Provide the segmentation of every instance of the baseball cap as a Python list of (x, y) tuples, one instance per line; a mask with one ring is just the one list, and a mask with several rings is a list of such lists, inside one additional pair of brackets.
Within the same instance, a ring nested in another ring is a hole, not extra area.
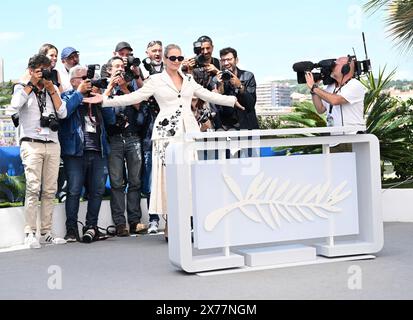
[(115, 52), (118, 52), (125, 48), (130, 50), (133, 51), (133, 50), (130, 44), (126, 42), (121, 42), (119, 43), (118, 43), (115, 49)]
[(67, 47), (63, 49), (61, 55), (61, 59), (63, 60), (68, 58), (71, 54), (75, 53), (79, 53), (80, 52), (75, 49), (76, 48), (71, 47)]

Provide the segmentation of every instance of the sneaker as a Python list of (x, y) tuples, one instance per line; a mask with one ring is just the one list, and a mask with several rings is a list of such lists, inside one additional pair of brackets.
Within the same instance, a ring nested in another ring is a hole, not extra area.
[(33, 249), (37, 249), (41, 248), (41, 245), (36, 237), (34, 233), (28, 233), (25, 238), (25, 243), (24, 241), (26, 247)]
[(144, 224), (140, 223), (131, 223), (130, 226), (130, 233), (135, 234), (147, 234), (148, 232), (148, 226)]
[(56, 244), (54, 245), (66, 244), (67, 242), (66, 240), (61, 238), (55, 237), (54, 238), (50, 232), (49, 232), (40, 237), (40, 244)]
[(75, 242), (80, 241), (78, 230), (71, 228), (73, 229), (68, 229), (66, 234), (64, 238), (68, 243), (72, 243)]
[(119, 225), (117, 226), (116, 227), (116, 235), (119, 237), (126, 237), (130, 236), (129, 232), (126, 228), (126, 225)]
[(149, 223), (149, 227), (147, 232), (150, 234), (156, 234), (158, 233), (158, 229), (159, 225), (158, 221), (150, 221)]

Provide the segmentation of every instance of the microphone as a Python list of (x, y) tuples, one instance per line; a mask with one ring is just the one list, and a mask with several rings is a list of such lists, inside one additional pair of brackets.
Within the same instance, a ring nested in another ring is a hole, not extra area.
[(313, 70), (315, 68), (315, 64), (309, 61), (304, 61), (296, 63), (293, 66), (293, 70), (296, 72), (305, 72)]

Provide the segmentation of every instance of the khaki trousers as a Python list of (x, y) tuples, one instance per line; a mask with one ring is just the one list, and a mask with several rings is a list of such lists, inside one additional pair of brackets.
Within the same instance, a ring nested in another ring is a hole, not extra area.
[(54, 207), (54, 201), (56, 192), (60, 161), (60, 144), (56, 143), (50, 143), (46, 144), (35, 142), (22, 142), (20, 152), (20, 154), (24, 167), (26, 179), (25, 218), (25, 233), (36, 232), (37, 228), (37, 219), (39, 203), (39, 195), (41, 200), (40, 213), (41, 226), (40, 229), (41, 235), (52, 231), (52, 218)]

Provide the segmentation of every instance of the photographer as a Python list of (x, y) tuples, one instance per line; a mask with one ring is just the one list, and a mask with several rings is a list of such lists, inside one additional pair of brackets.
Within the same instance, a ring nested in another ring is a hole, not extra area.
[[(26, 180), (25, 227), (25, 244), (31, 248), (40, 248), (41, 244), (61, 244), (66, 243), (63, 239), (55, 238), (51, 235), (52, 227), (52, 218), (54, 207), (54, 200), (57, 188), (57, 183), (60, 160), (60, 147), (57, 132), (59, 123), (57, 119), (67, 117), (66, 103), (61, 100), (58, 89), (51, 81), (43, 79), (44, 72), (49, 69), (51, 62), (46, 56), (37, 54), (30, 59), (28, 65), (31, 80), (25, 84), (21, 83), (15, 85), (11, 105), (7, 110), (8, 114), (13, 115), (13, 119), (19, 121), (20, 153), (25, 171)], [(38, 207), (39, 197), (41, 201), (41, 235), (40, 239), (36, 239)]]
[(158, 40), (148, 42), (146, 53), (148, 57), (142, 61), (142, 76), (145, 81), (149, 76), (154, 74), (161, 73), (164, 67), (163, 63), (162, 58), (163, 51), (162, 42)]
[(196, 57), (189, 59), (184, 61), (182, 69), (188, 74), (192, 74), (194, 80), (205, 88), (211, 91), (213, 88), (212, 80), (215, 75), (220, 71), (221, 67), (220, 61), (216, 58), (212, 57), (214, 46), (211, 38), (207, 36), (201, 36), (194, 44), (194, 50)]
[(72, 90), (73, 88), (70, 82), (69, 72), (72, 67), (79, 65), (80, 61), (79, 55), (79, 51), (72, 47), (67, 47), (62, 50), (61, 56), (61, 60), (62, 64), (58, 69), (61, 79), (62, 92), (64, 92), (68, 90)]
[[(319, 114), (327, 112), (327, 122), (328, 126), (361, 126), (365, 125), (364, 116), (364, 102), (365, 90), (360, 81), (354, 78), (355, 72), (355, 62), (351, 56), (339, 58), (335, 61), (331, 76), (335, 81), (335, 83), (327, 86), (325, 90), (321, 89), (315, 81), (312, 73), (308, 72), (305, 74), (307, 86), (309, 87), (312, 95), (312, 100)], [(333, 152), (351, 152), (351, 144), (343, 144), (331, 149)]]
[[(143, 127), (138, 125), (138, 106), (129, 105), (121, 108), (110, 108), (112, 115), (111, 121), (107, 126), (111, 151), (109, 157), (109, 171), (111, 186), (111, 205), (112, 217), (116, 225), (117, 235), (121, 237), (129, 236), (129, 233), (137, 234), (146, 233), (148, 228), (145, 225), (140, 223), (142, 215), (140, 204), (141, 200), (141, 175), (142, 159), (141, 138)], [(119, 57), (114, 57), (108, 61), (108, 71), (111, 75), (109, 85), (106, 91), (111, 93), (114, 96), (119, 96), (131, 93), (135, 90), (130, 84), (125, 81), (124, 76), (125, 72), (123, 60)], [(129, 232), (126, 227), (125, 208), (125, 191), (127, 187), (126, 207), (128, 218)]]
[(237, 130), (246, 129), (250, 130), (259, 128), (255, 110), (256, 98), (256, 83), (254, 75), (252, 72), (241, 70), (237, 67), (238, 61), (237, 51), (232, 48), (225, 48), (220, 51), (222, 69), (213, 80), (219, 93), (223, 94), (236, 96), (241, 105), (245, 107), (245, 110), (230, 108), (223, 106), (217, 106), (217, 115), (214, 119), (217, 130)]
[[(124, 64), (125, 71), (127, 71), (130, 81), (133, 86), (135, 90), (143, 86), (142, 72), (139, 67), (140, 61), (139, 59), (133, 57), (133, 50), (131, 46), (128, 42), (121, 42), (116, 45), (115, 50), (113, 53), (113, 57), (119, 57), (123, 60)], [(104, 63), (101, 70), (101, 78), (111, 78), (111, 73), (107, 70), (111, 67)]]
[[(142, 197), (147, 199), (148, 211), (149, 211), (152, 180), (152, 133), (155, 121), (156, 118), (159, 112), (159, 107), (154, 97), (152, 97), (145, 101), (141, 102), (138, 119), (138, 124), (143, 126), (142, 135), (142, 143), (143, 163), (141, 180), (142, 178), (142, 188), (141, 193)], [(146, 53), (147, 57), (142, 63), (144, 67), (143, 72), (145, 79), (152, 75), (163, 72), (164, 68), (164, 64), (162, 60), (163, 52), (162, 42), (158, 40), (148, 42)], [(148, 233), (156, 234), (158, 231), (160, 216), (156, 214), (149, 214), (149, 218)]]
[(83, 242), (90, 242), (98, 239), (99, 232), (97, 227), (98, 217), (105, 188), (107, 173), (107, 157), (109, 152), (102, 112), (99, 105), (83, 104), (83, 97), (88, 96), (92, 89), (91, 79), (87, 79), (87, 68), (80, 66), (76, 66), (70, 70), (70, 81), (74, 89), (66, 92), (62, 95), (67, 107), (67, 117), (61, 123), (59, 130), (59, 138), (61, 146), (61, 152), (64, 163), (64, 168), (67, 178), (67, 196), (65, 204), (66, 214), (66, 234), (65, 239), (69, 242), (80, 241), (77, 224), (80, 198), (83, 186), (87, 183), (88, 189), (88, 200), (86, 222), (83, 232)]

